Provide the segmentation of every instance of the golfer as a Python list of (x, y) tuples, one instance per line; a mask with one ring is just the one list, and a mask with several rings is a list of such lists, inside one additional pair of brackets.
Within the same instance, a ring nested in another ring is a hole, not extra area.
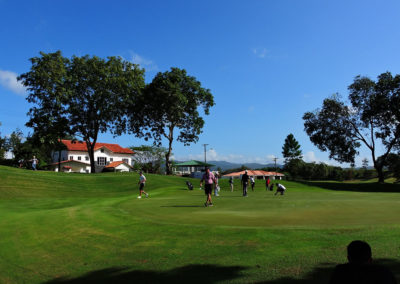
[(207, 198), (205, 203), (205, 207), (212, 206), (213, 206), (211, 196), (213, 184), (215, 183), (215, 184), (217, 188), (218, 184), (217, 180), (212, 172), (210, 172), (209, 168), (206, 168), (206, 172), (204, 173), (200, 182), (200, 187), (202, 187), (203, 180), (205, 183), (205, 187), (204, 187)]
[(140, 193), (138, 197), (136, 198), (142, 198), (142, 194), (145, 194), (146, 197), (150, 196), (144, 191), (144, 187), (146, 182), (146, 177), (144, 176), (142, 171), (140, 171), (140, 175), (138, 185), (139, 183), (139, 189)]
[(233, 192), (234, 186), (234, 181), (232, 175), (229, 180), (230, 188), (231, 188), (231, 192)]
[(245, 173), (242, 175), (241, 180), (243, 188), (243, 196), (246, 197), (247, 197), (247, 189), (249, 178), (248, 172), (249, 171), (245, 170)]
[(279, 183), (277, 183), (277, 189), (275, 194), (276, 196), (279, 192), (281, 195), (284, 195), (285, 190), (286, 192), (286, 187)]

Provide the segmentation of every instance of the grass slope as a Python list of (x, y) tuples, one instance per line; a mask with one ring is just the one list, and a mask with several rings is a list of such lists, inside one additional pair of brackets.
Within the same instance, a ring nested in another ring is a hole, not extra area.
[(204, 193), (198, 189), (198, 180), (192, 180), (196, 190), (187, 191), (183, 178), (149, 175), (146, 190), (151, 194), (149, 199), (137, 199), (137, 174), (108, 173), (91, 175), (28, 171), (0, 166), (0, 283), (87, 283), (176, 282), (213, 283), (227, 282), (240, 283), (246, 282), (275, 283), (326, 283), (335, 264), (345, 262), (345, 246), (352, 240), (361, 238), (372, 245), (374, 257), (391, 268), (400, 277), (399, 247), (400, 185), (379, 185), (372, 183), (335, 183), (323, 182), (305, 183), (283, 182), (288, 188), (286, 196), (274, 196), (272, 192), (266, 191), (262, 181), (258, 181), (254, 192), (250, 191), (248, 199), (241, 197), (238, 180), (233, 193), (228, 190), (227, 180), (221, 180), (222, 190), (220, 197), (214, 197), (214, 207), (204, 208)]

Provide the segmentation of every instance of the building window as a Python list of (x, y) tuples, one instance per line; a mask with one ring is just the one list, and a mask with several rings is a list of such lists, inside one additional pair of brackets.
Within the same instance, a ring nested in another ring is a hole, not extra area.
[(113, 158), (110, 158), (110, 162), (113, 162)]
[(105, 166), (106, 164), (106, 158), (104, 157), (98, 157), (97, 160), (97, 164), (100, 166)]
[(85, 160), (88, 161), (89, 161), (89, 157), (87, 156), (85, 156)]
[(73, 160), (73, 156), (70, 156), (69, 159), (72, 160)]
[(81, 161), (81, 156), (78, 156), (78, 161)]
[(101, 149), (101, 153), (104, 153), (104, 149)]
[(123, 162), (127, 164), (129, 164), (129, 159), (122, 159)]

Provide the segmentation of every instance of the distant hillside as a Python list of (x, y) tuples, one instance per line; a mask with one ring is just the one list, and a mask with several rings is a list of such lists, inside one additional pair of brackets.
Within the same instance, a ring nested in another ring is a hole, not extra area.
[[(276, 165), (272, 163), (268, 164), (252, 163), (234, 163), (223, 161), (207, 161), (208, 163), (216, 165), (210, 169), (215, 170), (219, 167), (224, 171), (227, 170), (236, 168), (240, 168), (243, 165), (250, 169), (258, 169), (268, 167), (273, 167)], [(277, 168), (281, 168), (284, 166), (277, 164)]]

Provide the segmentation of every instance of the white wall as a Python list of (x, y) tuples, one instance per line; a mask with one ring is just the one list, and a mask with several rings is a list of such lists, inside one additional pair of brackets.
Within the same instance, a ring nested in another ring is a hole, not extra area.
[[(112, 158), (112, 162), (118, 161), (122, 161), (124, 159), (128, 159), (127, 164), (131, 165), (132, 161), (132, 154), (128, 154), (114, 153), (110, 151), (106, 148), (102, 148), (95, 151), (94, 154), (95, 163), (97, 163), (97, 158), (100, 157), (104, 157), (108, 160), (106, 161), (110, 163)], [(89, 156), (88, 152), (78, 151), (71, 151), (63, 150), (61, 153), (61, 161), (70, 160), (71, 155), (73, 159), (74, 160), (86, 163), (90, 163)], [(53, 153), (53, 162), (58, 162), (58, 151), (54, 152)], [(104, 149), (104, 152), (102, 154), (101, 149)], [(81, 160), (78, 160), (80, 156)]]

